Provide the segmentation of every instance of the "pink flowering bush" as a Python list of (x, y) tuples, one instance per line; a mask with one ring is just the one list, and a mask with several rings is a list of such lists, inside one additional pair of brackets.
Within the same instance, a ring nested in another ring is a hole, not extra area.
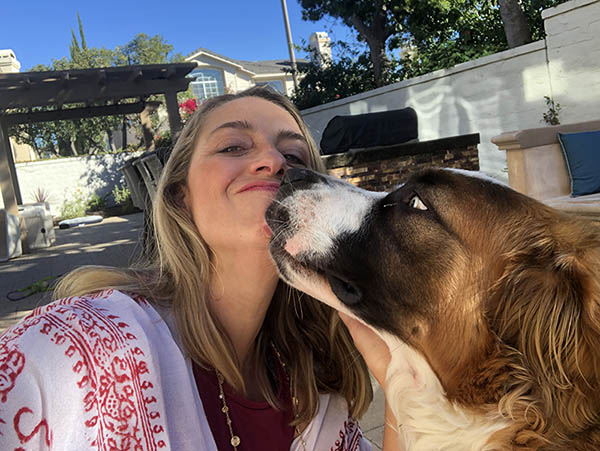
[(180, 116), (184, 124), (190, 116), (196, 111), (199, 105), (195, 98), (191, 98), (179, 103)]

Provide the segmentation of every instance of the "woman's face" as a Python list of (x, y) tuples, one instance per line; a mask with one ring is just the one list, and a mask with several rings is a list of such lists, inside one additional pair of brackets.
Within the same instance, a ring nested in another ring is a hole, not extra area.
[(259, 247), (267, 249), (270, 232), (264, 220), (266, 208), (274, 198), (284, 172), (288, 167), (306, 167), (309, 163), (309, 151), (307, 143), (294, 119), (285, 109), (266, 100), (256, 97), (245, 97), (228, 102), (211, 111), (205, 120), (192, 156), (185, 192), (185, 203), (191, 212), (198, 231), (214, 252), (240, 250)]

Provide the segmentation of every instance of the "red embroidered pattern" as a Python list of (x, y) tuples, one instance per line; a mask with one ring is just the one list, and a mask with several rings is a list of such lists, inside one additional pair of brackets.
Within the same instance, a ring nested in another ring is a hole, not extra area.
[(20, 352), (16, 346), (12, 348), (4, 347), (0, 349), (0, 402), (6, 402), (7, 395), (14, 387), (16, 378), (21, 372), (25, 364), (25, 356)]
[[(85, 391), (83, 395), (85, 411), (89, 414), (81, 420), (91, 433), (89, 446), (102, 450), (156, 450), (167, 447), (167, 437), (156, 405), (157, 399), (153, 394), (153, 387), (144, 353), (136, 343), (136, 336), (130, 332), (130, 327), (117, 316), (94, 305), (94, 298), (108, 299), (113, 293), (112, 289), (91, 296), (76, 298), (67, 298), (35, 310), (17, 327), (11, 329), (1, 337), (0, 360), (0, 402), (4, 402), (25, 364), (25, 357), (18, 349), (14, 341), (28, 329), (34, 328), (50, 342), (64, 350), (64, 354), (72, 364), (72, 370), (77, 376), (77, 389)], [(32, 430), (24, 431), (19, 425), (22, 415), (33, 413), (29, 407), (23, 405), (11, 421), (22, 445), (39, 433), (44, 433), (46, 443), (50, 445), (52, 438), (51, 428), (44, 417)], [(134, 300), (139, 304), (146, 301), (138, 297)], [(9, 422), (0, 418), (0, 424)]]
[(34, 414), (30, 408), (26, 407), (22, 407), (15, 416), (13, 421), (13, 425), (19, 439), (22, 444), (29, 442), (35, 435), (37, 435), (41, 428), (45, 428), (45, 433), (44, 440), (47, 446), (51, 446), (51, 434), (48, 428), (47, 422), (44, 417), (33, 429), (29, 434), (27, 434), (21, 430), (20, 420), (22, 415), (28, 413)]
[(350, 420), (344, 422), (344, 429), (340, 430), (338, 434), (339, 438), (331, 448), (330, 451), (359, 451), (362, 437), (362, 433), (357, 422)]

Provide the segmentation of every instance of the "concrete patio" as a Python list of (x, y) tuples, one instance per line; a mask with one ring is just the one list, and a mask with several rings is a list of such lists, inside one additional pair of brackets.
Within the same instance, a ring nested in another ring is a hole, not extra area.
[[(47, 304), (51, 300), (49, 292), (35, 294), (18, 301), (8, 301), (7, 294), (27, 287), (48, 277), (56, 277), (82, 265), (107, 265), (124, 267), (136, 259), (141, 249), (139, 242), (143, 225), (143, 215), (139, 213), (127, 216), (106, 218), (101, 223), (68, 229), (55, 229), (56, 243), (49, 248), (36, 250), (33, 252), (0, 264), (0, 333), (25, 316), (35, 307)], [(373, 382), (375, 398), (369, 410), (360, 422), (364, 434), (372, 443), (375, 450), (381, 450), (383, 436), (384, 406), (382, 391), (377, 383)]]
[(66, 229), (55, 229), (56, 241), (53, 246), (43, 249), (37, 249), (32, 252), (2, 263), (0, 263), (0, 332), (21, 318), (34, 308), (50, 302), (50, 292), (38, 293), (16, 302), (8, 300), (7, 294), (23, 289), (46, 278), (60, 276), (79, 266), (86, 265), (109, 265), (121, 267), (126, 266), (141, 250), (137, 240), (142, 231), (143, 217), (141, 213), (131, 215), (105, 218), (101, 223)]

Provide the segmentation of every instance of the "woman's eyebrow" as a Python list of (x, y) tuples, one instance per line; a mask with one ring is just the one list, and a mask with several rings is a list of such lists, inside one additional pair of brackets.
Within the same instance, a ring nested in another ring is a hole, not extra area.
[[(248, 121), (242, 120), (237, 120), (223, 123), (218, 126), (212, 130), (210, 134), (217, 132), (218, 130), (230, 128), (244, 130), (253, 130), (254, 128)], [(301, 134), (292, 130), (283, 129), (278, 132), (276, 140), (278, 141), (282, 141), (286, 139), (298, 140), (307, 143), (306, 138)]]
[(307, 143), (306, 139), (302, 134), (295, 132), (291, 130), (280, 130), (277, 136), (277, 142), (287, 139), (299, 140), (305, 143)]
[(232, 121), (221, 124), (211, 131), (210, 134), (212, 134), (219, 130), (227, 128), (240, 129), (246, 130), (253, 129), (252, 125), (248, 122), (244, 120), (239, 120), (235, 121)]

